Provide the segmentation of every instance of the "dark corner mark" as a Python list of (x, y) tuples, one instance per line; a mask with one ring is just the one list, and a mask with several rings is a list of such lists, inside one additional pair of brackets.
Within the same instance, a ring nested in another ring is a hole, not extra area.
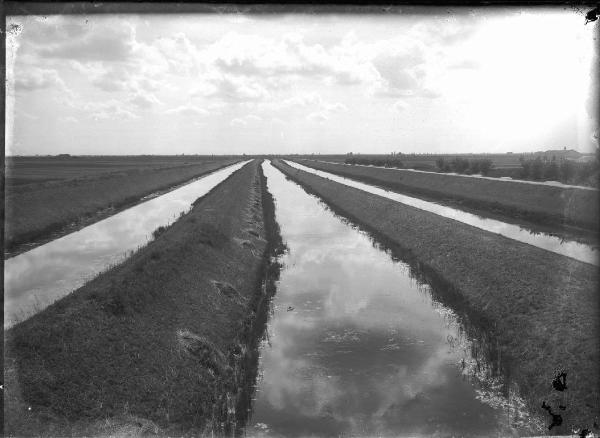
[[(555, 391), (563, 392), (567, 389), (566, 378), (568, 373), (564, 370), (557, 370), (552, 381), (552, 386)], [(561, 415), (553, 412), (551, 406), (544, 401), (542, 403), (542, 409), (546, 410), (551, 417), (552, 421), (548, 428), (550, 431), (553, 427), (562, 425), (563, 420)], [(564, 411), (567, 407), (561, 403), (558, 407), (559, 409)]]
[(543, 401), (542, 405), (542, 409), (547, 410), (549, 414), (552, 418), (552, 422), (547, 429), (551, 430), (553, 427), (561, 425), (563, 421), (561, 416), (562, 415), (553, 413), (552, 410), (551, 406), (547, 405), (545, 401)]
[(585, 24), (589, 23), (587, 22), (592, 22), (597, 20), (599, 15), (600, 15), (600, 6), (596, 6), (595, 8), (587, 12), (585, 19), (586, 19)]
[(566, 382), (567, 373), (564, 371), (560, 371), (554, 378), (552, 382), (552, 384), (553, 388), (557, 391), (561, 391), (561, 392), (567, 389)]

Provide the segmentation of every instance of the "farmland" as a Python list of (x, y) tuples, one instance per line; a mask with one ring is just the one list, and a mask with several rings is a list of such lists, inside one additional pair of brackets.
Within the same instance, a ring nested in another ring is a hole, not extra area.
[(576, 151), (564, 149), (514, 154), (513, 153), (487, 154), (418, 154), (414, 153), (372, 154), (322, 155), (294, 155), (289, 158), (319, 160), (340, 163), (370, 165), (401, 168), (432, 172), (454, 172), (464, 174), (474, 174), (481, 173), (487, 176), (497, 178), (503, 177), (539, 181), (559, 181), (569, 184), (598, 187), (599, 181), (598, 154), (582, 154)]
[(279, 163), (275, 166), (307, 190), (323, 199), (329, 207), (373, 234), (400, 258), (411, 260), (430, 281), (445, 284), (445, 300), (450, 300), (454, 309), (462, 309), (497, 339), (502, 356), (508, 364), (510, 375), (517, 380), (533, 411), (543, 402), (554, 398), (551, 383), (559, 365), (569, 370), (570, 390), (568, 409), (563, 415), (566, 424), (588, 424), (600, 404), (596, 366), (599, 360), (597, 336), (599, 325), (597, 285), (598, 273), (595, 267), (504, 238), (451, 220), (354, 189)]
[[(405, 353), (434, 361), (429, 343), (440, 337), (438, 331), (403, 345), (403, 338), (426, 329), (418, 318), (413, 328), (388, 328), (415, 311), (446, 334), (445, 322), (418, 295), (419, 287), (426, 287), (433, 300), (457, 318), (458, 332), (469, 332), (470, 351), (461, 357), (452, 343), (453, 357), (485, 382), (480, 366), (517, 383), (527, 409), (516, 411), (508, 397), (508, 415), (526, 415), (514, 421), (516, 430), (539, 431), (540, 401), (568, 404), (562, 415), (566, 425), (587, 424), (599, 402), (598, 376), (593, 367), (598, 360), (598, 275), (596, 267), (423, 210), (328, 180), (275, 161), (265, 174), (256, 159), (236, 171), (195, 202), (172, 225), (156, 229), (152, 241), (63, 298), (9, 329), (5, 340), (6, 431), (16, 435), (77, 435), (143, 433), (178, 435), (209, 433), (225, 434), (248, 423), (248, 411), (268, 417), (279, 408), (269, 409), (268, 383), (292, 399), (306, 397), (287, 385), (295, 367), (319, 367), (301, 354), (306, 345), (331, 358), (331, 375), (351, 351), (364, 373), (403, 365)], [(447, 384), (427, 396), (446, 398), (459, 394), (462, 403), (478, 415), (495, 415), (486, 404), (476, 400), (472, 387), (455, 374), (456, 366), (447, 366)], [(453, 187), (449, 179), (467, 180), (473, 193), (491, 183), (510, 186), (516, 183), (410, 172), (430, 187)], [(268, 354), (265, 325), (274, 331), (282, 350), (274, 349), (269, 376), (258, 382), (259, 355)], [(569, 371), (569, 392), (566, 400), (558, 400), (550, 384), (558, 366)], [(79, 170), (88, 182), (125, 181), (117, 174)], [(65, 257), (51, 251), (58, 260), (44, 278), (66, 280)], [(524, 194), (541, 205), (545, 190), (558, 188), (526, 184)], [(281, 432), (298, 421), (310, 423), (292, 402)], [(382, 177), (398, 170), (338, 165), (342, 168)], [(183, 172), (181, 165), (164, 170), (123, 170), (125, 176)], [(357, 225), (373, 239), (356, 255)], [(292, 244), (290, 258), (282, 259), (279, 226)], [(443, 420), (457, 431), (494, 430), (475, 420), (467, 430), (449, 420)], [(343, 368), (344, 376), (368, 391), (372, 383)], [(309, 200), (307, 192), (315, 195), (343, 220), (327, 218), (322, 205)], [(225, 161), (183, 165), (183, 169), (218, 168)], [(14, 189), (50, 185), (65, 186), (61, 181), (14, 185)], [(342, 236), (346, 241), (334, 264), (328, 260)], [(452, 410), (443, 403), (431, 409), (446, 419)], [(378, 307), (384, 305), (388, 322), (364, 321), (370, 311), (375, 319), (384, 317)], [(311, 324), (320, 318), (327, 329), (326, 336)], [(397, 267), (395, 259), (411, 266), (409, 275)], [(252, 405), (254, 386), (259, 385), (258, 407)], [(336, 428), (342, 434), (352, 421), (340, 421)], [(419, 286), (392, 286), (415, 278)], [(303, 160), (312, 167), (337, 165)], [(368, 362), (361, 351), (376, 347)], [(166, 202), (168, 194), (143, 204)], [(331, 409), (344, 410), (343, 403), (332, 401)], [(365, 283), (353, 288), (347, 276)], [(103, 232), (88, 239), (108, 240)], [(372, 408), (366, 404), (358, 408), (357, 415)], [(379, 290), (390, 288), (395, 301)], [(286, 279), (275, 284), (280, 268)], [(412, 418), (418, 428), (421, 409)], [(118, 226), (104, 232), (119, 235)], [(335, 339), (342, 349), (328, 347)], [(365, 299), (374, 301), (363, 309)]]
[(549, 227), (555, 232), (564, 232), (566, 227), (586, 229), (579, 235), (592, 234), (588, 239), (595, 240), (598, 214), (598, 196), (596, 191), (561, 187), (538, 185), (508, 181), (497, 181), (493, 179), (483, 179), (433, 173), (414, 172), (407, 170), (372, 168), (361, 166), (352, 166), (299, 159), (300, 163), (317, 169), (381, 186), (395, 191), (454, 206), (460, 209), (468, 209), (484, 215), (496, 215), (509, 222), (525, 222)]
[(235, 421), (242, 422), (247, 414), (243, 408), (231, 415), (231, 402), (243, 402), (256, 372), (256, 346), (266, 318), (266, 304), (277, 275), (277, 266), (269, 260), (282, 247), (273, 213), (273, 202), (265, 187), (265, 179), (255, 160), (232, 175), (195, 203), (193, 209), (125, 262), (102, 274), (78, 290), (10, 330), (5, 341), (6, 410), (4, 432), (19, 435), (70, 435), (142, 433), (150, 431), (163, 434), (202, 433), (212, 430), (222, 434)]
[(192, 179), (233, 163), (239, 159), (229, 157), (137, 157), (8, 157), (6, 164), (6, 206), (5, 253), (13, 255), (102, 219), (138, 202), (144, 197), (169, 190)]

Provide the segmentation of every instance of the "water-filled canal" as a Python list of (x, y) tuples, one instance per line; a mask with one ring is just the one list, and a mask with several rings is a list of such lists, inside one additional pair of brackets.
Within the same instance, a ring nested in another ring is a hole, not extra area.
[(42, 310), (53, 302), (76, 289), (108, 267), (123, 260), (130, 252), (145, 244), (152, 236), (153, 231), (176, 220), (181, 213), (187, 211), (196, 199), (208, 193), (211, 189), (245, 164), (244, 162), (221, 169), (161, 196), (156, 197), (75, 232), (9, 259), (5, 260), (4, 281), (4, 327), (8, 327)]
[(533, 233), (522, 227), (497, 220), (483, 217), (454, 208), (416, 198), (331, 173), (318, 170), (290, 161), (284, 161), (294, 168), (306, 171), (355, 188), (433, 213), (471, 225), (484, 230), (499, 234), (508, 238), (576, 259), (583, 262), (595, 265), (600, 265), (599, 251), (590, 245), (562, 239), (559, 237), (543, 233)]
[(527, 415), (513, 385), (508, 384), (499, 372), (501, 359), (480, 353), (483, 344), (452, 310), (434, 299), (440, 291), (416, 279), (416, 272), (374, 243), (368, 235), (334, 214), (314, 196), (310, 195), (266, 162), (263, 166), (276, 206), (276, 217), (288, 250), (282, 257), (282, 268), (265, 337), (260, 349), (259, 374), (250, 421), (245, 431), (247, 436), (505, 436), (517, 432), (524, 433), (541, 426)]

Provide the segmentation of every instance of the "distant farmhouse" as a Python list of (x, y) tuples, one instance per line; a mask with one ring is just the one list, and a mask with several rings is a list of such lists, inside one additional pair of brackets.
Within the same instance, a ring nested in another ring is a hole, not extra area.
[(554, 157), (558, 160), (564, 159), (566, 160), (578, 162), (587, 162), (592, 161), (596, 158), (594, 154), (584, 154), (572, 149), (567, 150), (566, 147), (562, 150), (551, 150), (536, 152), (532, 155), (538, 156), (545, 160), (550, 160)]

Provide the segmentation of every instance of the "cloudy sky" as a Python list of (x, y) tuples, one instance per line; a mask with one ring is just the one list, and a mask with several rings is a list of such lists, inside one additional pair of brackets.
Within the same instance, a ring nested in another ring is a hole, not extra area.
[(568, 147), (585, 152), (595, 149), (590, 94), (595, 22), (584, 25), (584, 15), (565, 8), (549, 10), (461, 10), (442, 14), (316, 15), (243, 15), (239, 14), (18, 16), (7, 18), (7, 154), (158, 154), (229, 153), (464, 152), (516, 152)]

